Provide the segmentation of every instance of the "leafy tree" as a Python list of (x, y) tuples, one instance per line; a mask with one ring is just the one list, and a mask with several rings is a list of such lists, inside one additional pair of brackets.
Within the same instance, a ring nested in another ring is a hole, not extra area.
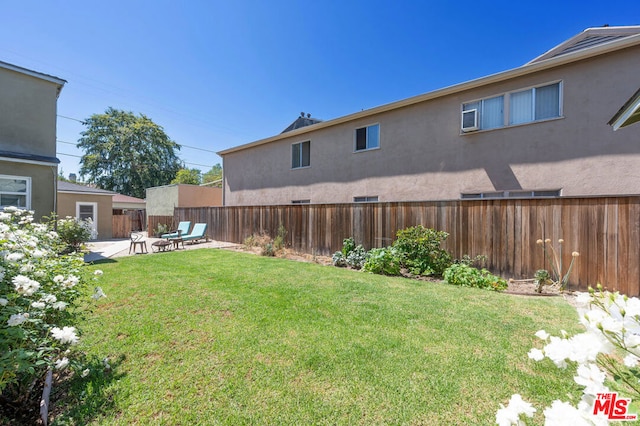
[(169, 138), (161, 127), (143, 114), (138, 115), (109, 107), (104, 114), (94, 114), (84, 122), (87, 129), (81, 133), (77, 146), (85, 151), (80, 161), (81, 165), (79, 172), (88, 183), (93, 183), (101, 188), (136, 197), (145, 198), (145, 188), (169, 184), (183, 166), (176, 153), (180, 146)]
[(196, 169), (191, 169), (183, 168), (178, 171), (175, 178), (170, 182), (173, 184), (188, 184), (199, 185), (201, 182), (201, 174), (200, 170)]
[(203, 183), (208, 183), (218, 181), (222, 179), (222, 175), (223, 171), (222, 166), (218, 163), (217, 163), (207, 172), (203, 175)]

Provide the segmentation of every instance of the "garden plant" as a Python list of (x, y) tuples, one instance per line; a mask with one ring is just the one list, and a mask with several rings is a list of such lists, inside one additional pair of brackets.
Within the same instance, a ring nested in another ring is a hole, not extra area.
[[(55, 371), (75, 370), (85, 375), (89, 374), (85, 366), (78, 362), (78, 352), (72, 349), (78, 342), (81, 334), (79, 325), (91, 306), (91, 287), (102, 273), (97, 269), (91, 275), (84, 264), (82, 253), (70, 251), (70, 247), (80, 247), (87, 235), (85, 225), (73, 219), (56, 220), (61, 235), (46, 224), (34, 223), (32, 212), (7, 206), (0, 214), (0, 401), (4, 407), (2, 415), (32, 401), (34, 389)], [(105, 296), (100, 287), (94, 287), (92, 297), (96, 299)], [(11, 421), (0, 417), (0, 422)]]

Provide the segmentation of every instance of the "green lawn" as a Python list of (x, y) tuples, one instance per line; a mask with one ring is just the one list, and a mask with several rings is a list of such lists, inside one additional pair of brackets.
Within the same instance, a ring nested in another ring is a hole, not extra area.
[(78, 381), (64, 401), (70, 406), (58, 416), (57, 424), (162, 424), (173, 425), (216, 424), (269, 424), (273, 425), (350, 424), (493, 424), (499, 402), (506, 403), (512, 393), (518, 392), (541, 409), (574, 389), (571, 370), (561, 371), (546, 362), (535, 363), (527, 358), (527, 351), (538, 342), (533, 335), (540, 327), (558, 335), (560, 329), (576, 331), (577, 312), (560, 298), (527, 298), (449, 285), (372, 275), (343, 269), (213, 249), (196, 250), (120, 258), (91, 268), (103, 270), (102, 286), (108, 298), (102, 299), (84, 330), (80, 348), (96, 361), (108, 356), (113, 369), (103, 374), (96, 369), (82, 384)]

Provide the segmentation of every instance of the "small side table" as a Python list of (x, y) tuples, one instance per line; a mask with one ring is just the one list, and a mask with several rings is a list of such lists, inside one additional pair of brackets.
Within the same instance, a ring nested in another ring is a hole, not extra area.
[(179, 237), (180, 238), (173, 238), (168, 241), (169, 243), (173, 243), (173, 247), (176, 251), (178, 249), (180, 244), (181, 244), (183, 249), (184, 249), (184, 243), (183, 239)]
[(137, 247), (140, 247), (141, 253), (143, 254), (148, 252), (146, 244), (146, 241), (131, 241), (129, 251), (130, 255), (132, 248), (135, 255)]
[(170, 250), (171, 242), (167, 240), (160, 240), (151, 244), (153, 249), (154, 246), (155, 248), (155, 252), (163, 252), (168, 251)]

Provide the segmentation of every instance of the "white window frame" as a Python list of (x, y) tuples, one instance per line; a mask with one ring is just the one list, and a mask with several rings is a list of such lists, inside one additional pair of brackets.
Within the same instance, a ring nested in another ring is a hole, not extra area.
[(76, 217), (78, 220), (82, 220), (80, 214), (80, 207), (89, 205), (93, 207), (92, 228), (91, 239), (93, 240), (97, 239), (98, 234), (97, 230), (98, 222), (98, 202), (92, 202), (76, 201)]
[(357, 196), (353, 198), (353, 202), (356, 203), (368, 203), (379, 202), (379, 197), (377, 196)]
[[(535, 85), (485, 97), (468, 101), (462, 103), (460, 113), (460, 131), (462, 135), (473, 133), (477, 131), (488, 131), (531, 124), (543, 122), (563, 118), (563, 107), (564, 101), (563, 96), (564, 88), (564, 84), (562, 80), (557, 80)], [(503, 102), (502, 114), (503, 124), (497, 127), (482, 128), (482, 106), (478, 109), (476, 122), (477, 126), (464, 128), (463, 125), (463, 117), (465, 112), (470, 111), (475, 108), (465, 110), (465, 106), (476, 103), (482, 104), (485, 100), (493, 99), (502, 96)], [(554, 85), (558, 85), (558, 116), (550, 117), (539, 119), (535, 118), (535, 90)], [(533, 112), (532, 120), (511, 124), (511, 95), (519, 93), (525, 92), (530, 90), (534, 99), (532, 104)]]
[[(367, 125), (361, 126), (355, 129), (353, 135), (353, 141), (354, 153), (356, 153), (374, 150), (380, 149), (381, 143), (381, 127), (379, 122), (375, 122), (377, 123), (372, 123)], [(375, 126), (377, 126), (378, 133), (377, 138), (377, 146), (370, 147), (369, 140), (369, 129)], [(362, 130), (360, 129), (365, 129), (365, 136), (366, 138), (365, 143), (366, 147), (362, 149), (358, 149), (357, 145), (358, 139), (357, 141), (357, 136), (358, 130)]]
[[(10, 192), (6, 192), (0, 191), (0, 194), (17, 195), (25, 195), (26, 203), (25, 201), (26, 206), (18, 207), (21, 209), (31, 210), (32, 180), (32, 178), (28, 176), (3, 175), (0, 175), (0, 179), (25, 180), (26, 184), (26, 193)], [(0, 205), (0, 209), (9, 206)]]
[[(311, 141), (309, 140), (305, 141), (299, 142), (291, 144), (291, 161), (292, 159), (291, 169), (294, 170), (311, 167), (310, 166), (311, 158), (311, 147), (310, 149)], [(295, 145), (300, 146), (300, 154), (298, 160), (300, 165), (298, 166), (294, 166), (293, 161), (293, 154), (294, 146), (297, 146)], [(303, 153), (303, 148), (304, 144), (308, 144), (309, 148), (309, 164), (307, 165), (303, 165), (304, 154)]]

